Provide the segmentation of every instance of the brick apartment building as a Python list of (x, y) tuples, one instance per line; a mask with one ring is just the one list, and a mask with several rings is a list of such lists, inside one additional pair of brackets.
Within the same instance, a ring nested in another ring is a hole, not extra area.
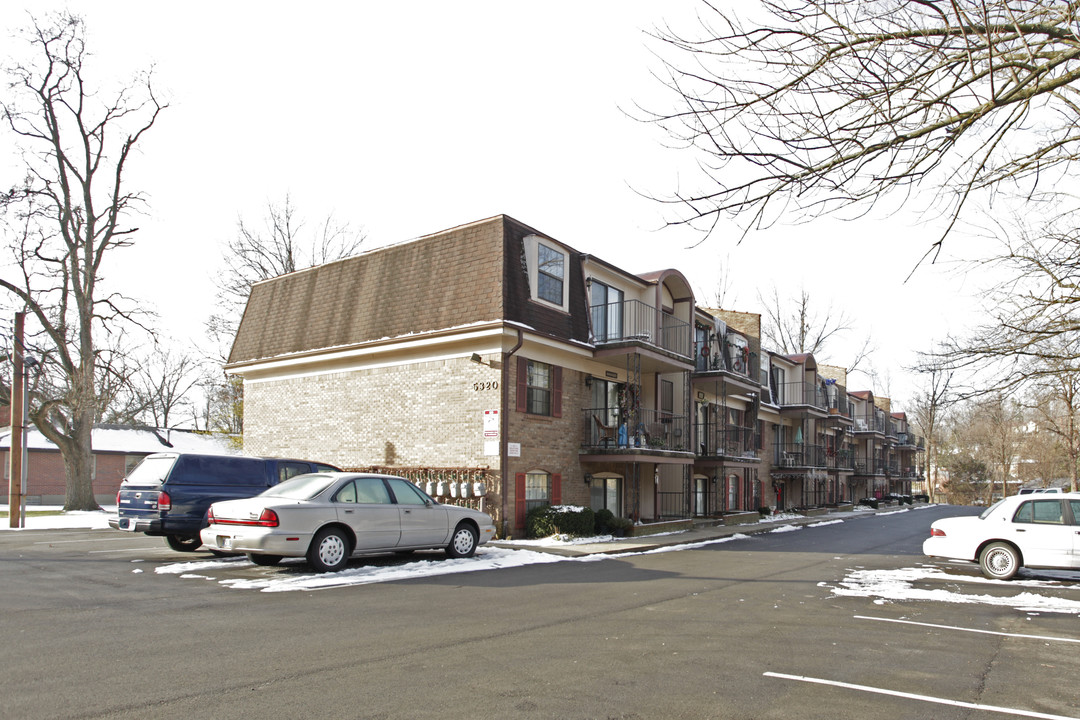
[[(869, 395), (848, 394), (844, 369), (818, 365), (811, 355), (784, 357), (761, 347), (760, 315), (699, 307), (687, 279), (676, 269), (635, 276), (602, 259), (581, 252), (507, 216), (497, 216), (254, 285), (226, 369), (244, 377), (246, 453), (319, 457), (345, 468), (387, 470), (419, 482), (483, 483), (485, 507), (506, 535), (521, 531), (527, 510), (538, 504), (577, 504), (642, 521), (719, 515), (766, 506), (795, 507), (840, 503), (887, 492), (910, 492), (910, 481), (889, 468), (916, 467), (917, 446), (899, 444), (896, 427), (907, 422)], [(885, 458), (885, 464), (858, 463), (859, 458)]]

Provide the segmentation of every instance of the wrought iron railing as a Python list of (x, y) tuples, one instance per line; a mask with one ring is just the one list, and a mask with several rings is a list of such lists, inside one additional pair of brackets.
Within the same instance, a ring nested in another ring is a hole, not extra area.
[(689, 324), (638, 300), (626, 300), (621, 302), (590, 306), (590, 311), (594, 340), (597, 345), (620, 342), (640, 342), (653, 345), (676, 354), (689, 358), (692, 351), (692, 332)]
[(787, 406), (810, 406), (823, 410), (827, 410), (827, 397), (822, 387), (814, 383), (802, 382), (781, 383), (776, 389), (777, 393), (776, 403), (782, 407)]
[(740, 458), (755, 459), (759, 457), (757, 446), (757, 436), (754, 428), (729, 425), (719, 426), (715, 424), (699, 423), (695, 426), (698, 445), (698, 455), (704, 457), (723, 456)]
[(686, 416), (676, 416), (654, 410), (645, 409), (619, 413), (604, 408), (584, 409), (582, 415), (582, 446), (588, 448), (637, 450), (689, 451), (688, 422)]
[(802, 443), (779, 443), (775, 445), (774, 465), (781, 467), (802, 468), (809, 467), (822, 468), (826, 467), (826, 459), (825, 447), (821, 445), (813, 445)]

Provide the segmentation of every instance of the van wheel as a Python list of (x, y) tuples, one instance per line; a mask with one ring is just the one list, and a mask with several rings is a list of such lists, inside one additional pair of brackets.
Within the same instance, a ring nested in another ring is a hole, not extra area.
[(197, 536), (175, 535), (167, 535), (165, 539), (170, 548), (179, 552), (193, 552), (199, 548), (202, 544), (201, 538)]

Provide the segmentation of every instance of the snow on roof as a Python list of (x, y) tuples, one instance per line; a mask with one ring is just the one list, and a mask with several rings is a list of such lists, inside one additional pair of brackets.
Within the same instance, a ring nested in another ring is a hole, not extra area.
[[(209, 434), (185, 430), (125, 427), (112, 425), (100, 425), (93, 428), (92, 445), (94, 451), (133, 454), (146, 454), (165, 451), (192, 452), (215, 454), (239, 454), (239, 450), (231, 446), (227, 435)], [(27, 432), (27, 445), (30, 450), (44, 450), (55, 451), (59, 449), (32, 426)], [(0, 429), (0, 450), (10, 449), (11, 428)]]

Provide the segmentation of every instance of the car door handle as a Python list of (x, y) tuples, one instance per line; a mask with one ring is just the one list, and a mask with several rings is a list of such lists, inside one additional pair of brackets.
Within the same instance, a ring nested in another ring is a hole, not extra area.
[(353, 514), (355, 510), (349, 509), (344, 510), (345, 514)]
[(1016, 531), (1017, 533), (1021, 533), (1026, 532), (1026, 530), (1022, 528), (1017, 528)]
[(406, 514), (411, 514), (412, 511), (409, 509), (405, 509), (402, 511)]

